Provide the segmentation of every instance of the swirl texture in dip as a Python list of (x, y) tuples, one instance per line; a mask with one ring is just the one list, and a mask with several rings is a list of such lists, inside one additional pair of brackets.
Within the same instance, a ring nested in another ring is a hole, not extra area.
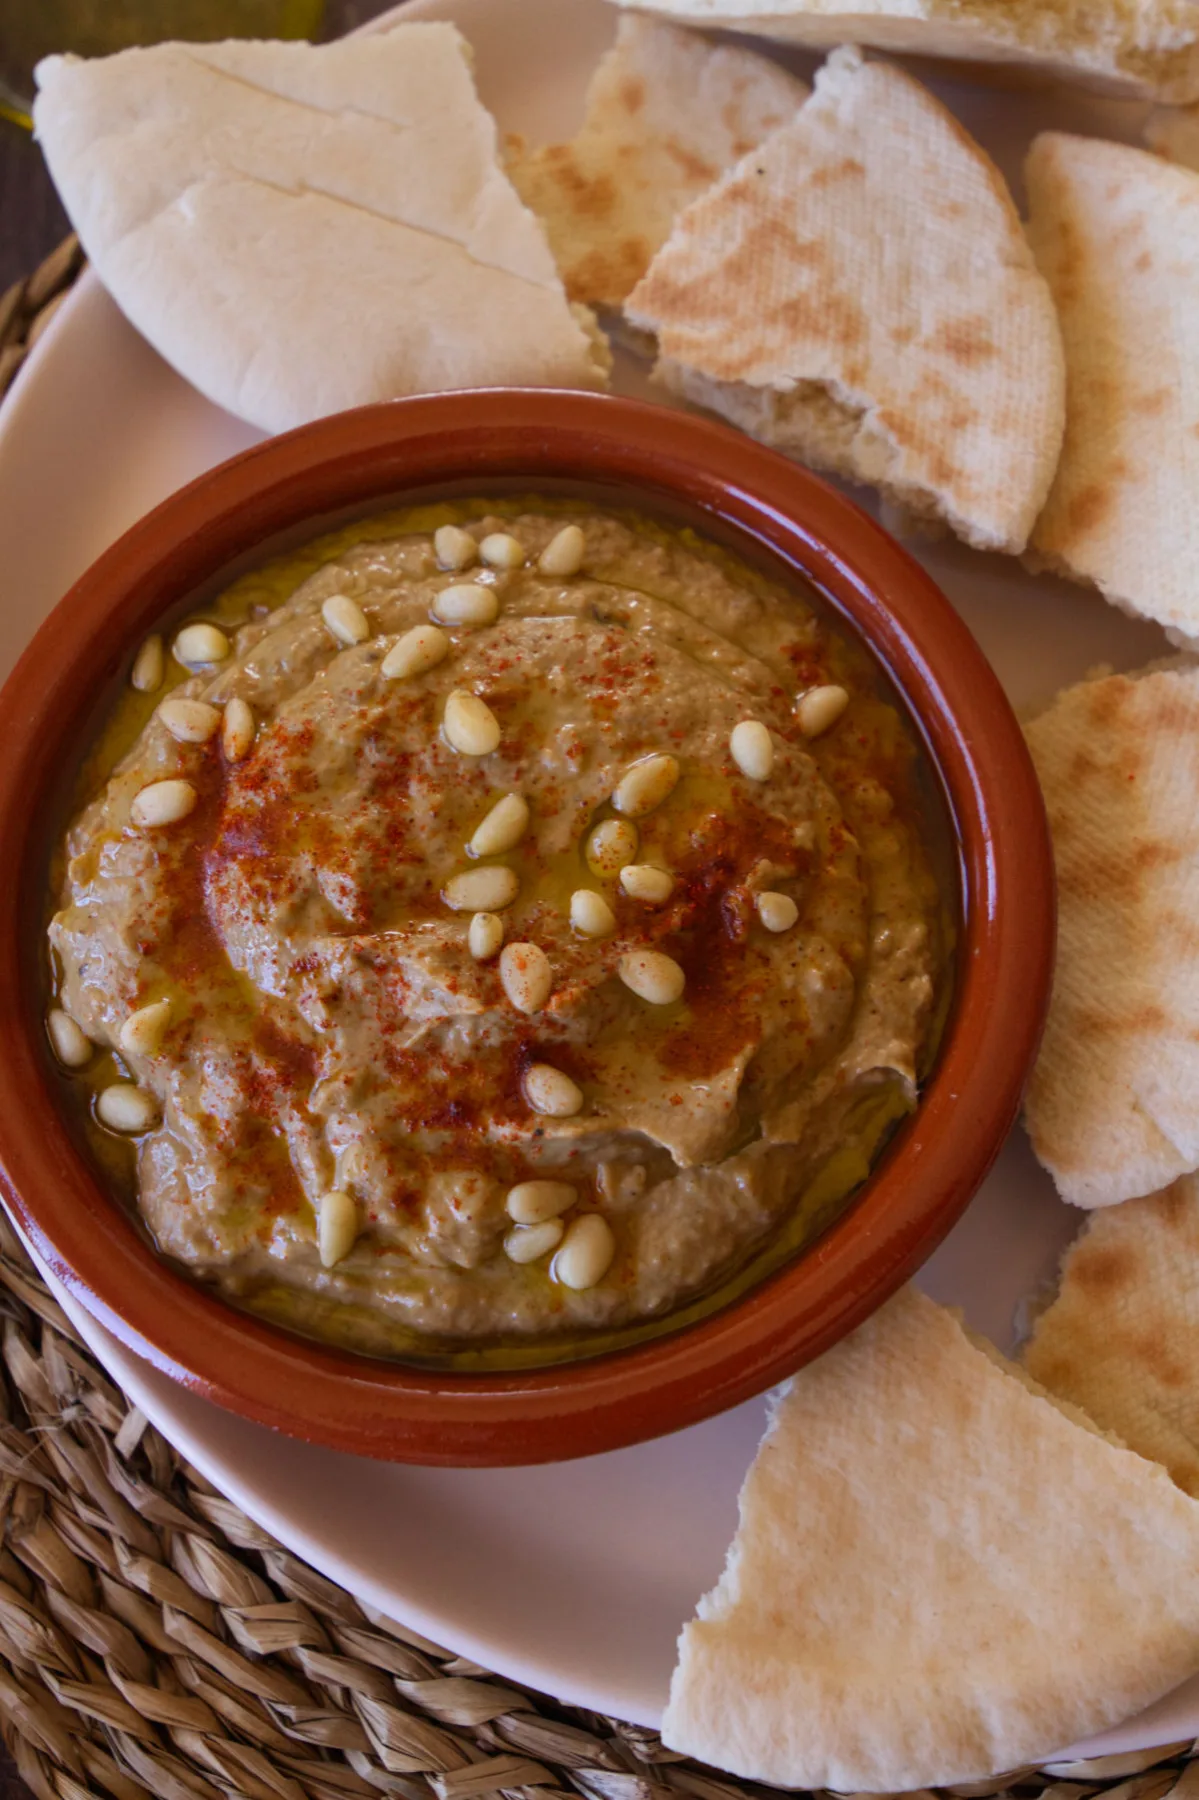
[[(914, 749), (863, 653), (840, 639), (808, 605), (691, 537), (602, 512), (530, 506), (494, 517), (478, 506), (359, 527), (318, 548), (299, 584), (278, 567), (241, 581), (224, 602), (230, 651), (173, 687), (69, 831), (65, 880), (49, 934), (61, 971), (57, 1006), (97, 1050), (81, 1068), (100, 1123), (136, 1140), (138, 1207), (159, 1249), (234, 1297), (378, 1351), (603, 1332), (661, 1316), (722, 1281), (787, 1221), (846, 1148), (873, 1149), (876, 1119), (912, 1103), (931, 1038), (942, 957), (940, 905), (923, 841)], [(437, 537), (416, 520), (460, 519)]]

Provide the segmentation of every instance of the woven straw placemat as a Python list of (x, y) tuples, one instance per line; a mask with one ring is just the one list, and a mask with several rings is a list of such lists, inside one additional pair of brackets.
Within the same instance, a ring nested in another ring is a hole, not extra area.
[[(772, 1791), (727, 1778), (664, 1748), (654, 1733), (519, 1689), (370, 1609), (289, 1553), (192, 1469), (111, 1383), (44, 1285), (0, 1211), (0, 1726), (22, 1777), (40, 1800), (111, 1796), (118, 1800), (351, 1800), (382, 1792), (411, 1800), (576, 1800), (746, 1800)], [(1189, 1741), (1127, 1756), (1020, 1771), (943, 1791), (963, 1799), (1080, 1800), (1103, 1793), (1115, 1800), (1199, 1800), (1199, 1762)], [(0, 396), (67, 292), (83, 260), (73, 237), (0, 299)]]
[(30, 277), (16, 282), (0, 296), (0, 400), (5, 395), (30, 350), (47, 327), (82, 267), (83, 257), (77, 237), (71, 233), (41, 264)]

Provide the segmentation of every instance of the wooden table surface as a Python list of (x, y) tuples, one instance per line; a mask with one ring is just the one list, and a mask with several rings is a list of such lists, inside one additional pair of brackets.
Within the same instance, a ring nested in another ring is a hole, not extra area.
[[(0, 293), (33, 269), (68, 233), (69, 223), (50, 182), (41, 153), (28, 132), (0, 118)], [(326, 36), (336, 36), (386, 9), (392, 0), (328, 0)], [(0, 1800), (34, 1800), (31, 1795), (0, 1746)]]

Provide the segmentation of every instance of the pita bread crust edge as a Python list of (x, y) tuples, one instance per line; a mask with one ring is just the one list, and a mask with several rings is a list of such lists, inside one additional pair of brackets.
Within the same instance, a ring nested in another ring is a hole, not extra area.
[(814, 95), (797, 114), (680, 215), (671, 237), (625, 305), (628, 319), (658, 336), (660, 381), (782, 449), (849, 479), (869, 482), (911, 512), (944, 520), (977, 548), (1022, 551), (1054, 477), (1065, 421), (1065, 365), (1054, 307), (999, 172), (927, 90), (897, 70), (845, 47), (818, 72)]
[(758, 51), (711, 42), (693, 32), (635, 13), (620, 18), (615, 43), (597, 65), (589, 87), (583, 124), (573, 141), (530, 150), (521, 137), (510, 137), (506, 144), (507, 170), (520, 195), (543, 221), (569, 296), (586, 304), (616, 308), (639, 280), (670, 231), (677, 213), (766, 135), (793, 115), (811, 89)]
[(1160, 1192), (1093, 1213), (1063, 1259), (1057, 1296), (1037, 1320), (1023, 1357), (1029, 1373), (1056, 1396), (1081, 1407), (1102, 1428), (1114, 1432), (1141, 1455), (1161, 1464), (1184, 1492), (1199, 1497), (1199, 1179), (1187, 1175)]
[(1070, 79), (1101, 91), (1184, 104), (1199, 98), (1199, 25), (1186, 0), (1109, 0), (1101, 6), (1051, 4), (1044, 0), (872, 0), (824, 0), (616, 0), (619, 5), (641, 7), (702, 28), (724, 27), (814, 49), (828, 49), (850, 40), (886, 51), (1027, 69), (1036, 78)]
[(1031, 542), (1036, 564), (1098, 586), (1108, 600), (1131, 613), (1156, 619), (1180, 642), (1199, 638), (1199, 520), (1190, 499), (1199, 484), (1199, 318), (1190, 300), (1199, 279), (1199, 174), (1131, 146), (1058, 133), (1044, 133), (1034, 141), (1025, 165), (1030, 205), (1029, 237), (1058, 305), (1068, 370), (1068, 407), (1065, 440), (1057, 476)]
[(1180, 108), (1166, 107), (1155, 109), (1146, 123), (1143, 134), (1144, 141), (1150, 149), (1168, 159), (1199, 172), (1199, 105)]
[(665, 1744), (748, 1779), (801, 1788), (888, 1792), (976, 1779), (1031, 1761), (1126, 1717), (1178, 1684), (1199, 1662), (1199, 1510), (1160, 1469), (1081, 1424), (996, 1353), (973, 1343), (956, 1317), (909, 1288), (785, 1388), (740, 1497), (740, 1525), (724, 1573), (684, 1631), (662, 1733)]
[(324, 45), (247, 41), (146, 47), (88, 61), (55, 56), (40, 63), (34, 125), (61, 197), (99, 276), (131, 321), (165, 358), (209, 399), (266, 430), (282, 430), (348, 407), (413, 393), (500, 383), (600, 387), (605, 374), (585, 324), (570, 310), (541, 226), (520, 200), (498, 163), (496, 126), (475, 95), (466, 42), (451, 24), (418, 22)]
[(1199, 1166), (1199, 871), (1199, 666), (1193, 664), (1083, 682), (1065, 690), (1025, 731), (1042, 787), (1054, 844), (1059, 896), (1058, 955), (1044, 1040), (1026, 1095), (1025, 1119), (1035, 1152), (1067, 1201), (1086, 1208), (1113, 1204), (1155, 1191)]

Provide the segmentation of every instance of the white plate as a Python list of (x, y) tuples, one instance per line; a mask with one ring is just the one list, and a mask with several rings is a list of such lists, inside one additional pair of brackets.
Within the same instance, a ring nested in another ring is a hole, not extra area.
[[(294, 1442), (228, 1415), (148, 1368), (65, 1298), (64, 1303), (109, 1372), (174, 1444), (249, 1514), (322, 1572), (412, 1627), (509, 1677), (572, 1702), (651, 1726), (661, 1717), (678, 1627), (718, 1572), (735, 1523), (735, 1495), (762, 1428), (762, 1403), (753, 1403), (670, 1439), (604, 1457), (532, 1470), (444, 1471), (372, 1464)], [(84, 277), (30, 358), (0, 416), (0, 677), (68, 585), (119, 532), (181, 483), (255, 440), (253, 431), (203, 402), (141, 341), (90, 274)], [(1163, 634), (1114, 612), (1093, 594), (1024, 575), (1017, 565), (946, 544), (922, 555), (981, 640), (1018, 707), (1037, 703), (1100, 661), (1130, 668), (1164, 652)], [(413, 14), (456, 18), (475, 46), (480, 91), (502, 125), (539, 141), (572, 131), (591, 64), (611, 37), (615, 17), (600, 0), (417, 0)], [(938, 1298), (963, 1306), (971, 1322), (1007, 1347), (1020, 1297), (1050, 1276), (1079, 1216), (1061, 1204), (1017, 1132), (975, 1202), (924, 1272), (923, 1285)], [(943, 94), (1015, 179), (1030, 134), (1045, 125), (1135, 136), (1144, 108), (1075, 96), (1019, 95), (945, 84)], [(1199, 1734), (1199, 1679), (1131, 1725), (1096, 1742), (1105, 1748), (1128, 1749)], [(621, 391), (644, 391), (644, 374), (626, 362), (618, 372)]]

